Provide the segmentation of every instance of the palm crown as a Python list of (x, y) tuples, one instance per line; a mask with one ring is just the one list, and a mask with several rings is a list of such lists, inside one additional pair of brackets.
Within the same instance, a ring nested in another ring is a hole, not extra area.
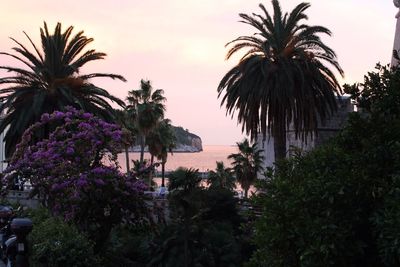
[(226, 45), (231, 47), (227, 54), (227, 59), (240, 50), (247, 49), (245, 53), (237, 65), (230, 70), (222, 79), (218, 87), (218, 96), (222, 98), (221, 105), (226, 105), (227, 113), (232, 114), (238, 109), (238, 120), (242, 125), (242, 130), (255, 139), (260, 131), (265, 139), (266, 133), (271, 133), (275, 137), (283, 138), (287, 128), (292, 122), (297, 137), (306, 138), (308, 134), (316, 132), (318, 120), (324, 120), (337, 109), (335, 93), (341, 93), (341, 88), (332, 70), (325, 65), (330, 65), (342, 75), (343, 72), (338, 63), (334, 51), (322, 42), (318, 34), (332, 34), (327, 28), (320, 26), (309, 26), (300, 22), (308, 18), (303, 12), (311, 6), (307, 3), (302, 3), (296, 6), (290, 14), (283, 14), (278, 1), (272, 0), (274, 13), (272, 17), (263, 5), (259, 5), (264, 15), (254, 14), (250, 15), (240, 14), (242, 22), (255, 28), (257, 32), (251, 36), (241, 36)]
[(263, 150), (257, 148), (257, 143), (250, 144), (249, 140), (245, 139), (244, 141), (236, 143), (239, 151), (240, 152), (231, 154), (227, 158), (233, 160), (232, 165), (238, 181), (241, 185), (245, 192), (245, 197), (247, 198), (249, 189), (256, 179), (259, 172), (263, 170), (262, 164), (263, 160), (262, 154)]
[(132, 90), (128, 92), (127, 100), (129, 104), (127, 109), (136, 112), (137, 128), (146, 135), (150, 132), (163, 117), (165, 111), (165, 107), (164, 103), (166, 99), (163, 95), (164, 91), (161, 89), (157, 89), (153, 91), (150, 81), (141, 80), (141, 85), (140, 89), (136, 90)]
[(135, 121), (135, 125), (137, 129), (140, 136), (141, 153), (140, 158), (140, 162), (143, 162), (144, 152), (144, 147), (146, 143), (146, 138), (150, 133), (164, 117), (165, 107), (164, 103), (166, 99), (163, 95), (164, 91), (161, 89), (157, 89), (153, 91), (153, 88), (150, 81), (141, 80), (140, 89), (134, 90), (129, 91), (127, 99), (128, 103), (127, 109), (130, 113)]
[(236, 188), (235, 181), (233, 174), (233, 170), (230, 168), (226, 168), (223, 161), (217, 161), (216, 164), (216, 169), (209, 172), (207, 183), (210, 187), (211, 188), (224, 188), (230, 190), (234, 190), (232, 189)]
[(104, 89), (100, 88), (89, 82), (91, 78), (104, 77), (126, 81), (123, 77), (119, 75), (104, 73), (94, 73), (82, 75), (79, 72), (81, 67), (91, 61), (103, 59), (107, 55), (91, 49), (84, 51), (85, 47), (94, 40), (85, 36), (82, 31), (72, 36), (73, 26), (69, 26), (63, 33), (59, 22), (56, 27), (53, 34), (49, 33), (46, 22), (40, 31), (42, 50), (37, 47), (29, 36), (25, 34), (33, 48), (34, 52), (30, 52), (23, 44), (12, 38), (11, 39), (18, 45), (12, 49), (17, 53), (13, 54), (4, 52), (0, 54), (14, 58), (27, 68), (22, 68), (7, 66), (0, 66), (3, 69), (15, 75), (0, 78), (0, 83), (9, 86), (0, 90), (0, 99), (2, 103), (0, 110), (4, 117), (0, 124), (0, 132), (4, 132), (8, 125), (9, 127), (5, 136), (6, 148), (6, 156), (11, 156), (25, 129), (38, 120), (43, 113), (50, 113), (56, 110), (63, 110), (65, 106), (73, 106), (95, 114), (107, 120), (112, 120), (112, 108), (107, 100), (113, 101), (120, 105), (124, 105), (123, 101), (111, 95)]

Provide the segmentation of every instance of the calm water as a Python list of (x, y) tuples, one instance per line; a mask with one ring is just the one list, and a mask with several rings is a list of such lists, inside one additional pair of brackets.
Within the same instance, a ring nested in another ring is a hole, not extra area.
[[(237, 146), (222, 146), (216, 145), (214, 146), (203, 146), (203, 151), (195, 153), (178, 153), (168, 154), (167, 162), (165, 167), (167, 171), (172, 171), (179, 167), (196, 168), (201, 172), (205, 172), (209, 170), (214, 170), (216, 167), (216, 161), (223, 161), (225, 164), (225, 166), (230, 166), (230, 161), (226, 158), (233, 153), (237, 153)], [(122, 171), (126, 172), (125, 155), (126, 154), (122, 153), (118, 155), (118, 160), (120, 164)], [(129, 155), (131, 160), (135, 159), (139, 159), (141, 153), (135, 152), (131, 152)], [(144, 158), (150, 159), (150, 154), (146, 152)]]
[[(216, 161), (223, 161), (226, 167), (230, 166), (231, 162), (227, 158), (229, 154), (238, 153), (237, 146), (221, 146), (216, 145), (212, 146), (203, 146), (203, 151), (195, 153), (178, 153), (168, 154), (167, 162), (165, 167), (167, 171), (172, 171), (179, 167), (183, 167), (199, 169), (200, 172), (206, 172), (210, 170), (214, 170), (216, 167)], [(124, 173), (126, 171), (125, 158), (125, 153), (120, 153), (118, 156), (118, 160), (122, 170)], [(140, 152), (130, 152), (129, 155), (131, 160), (140, 158)], [(153, 180), (159, 187), (161, 184), (161, 178), (153, 178)], [(238, 183), (236, 186), (236, 190), (238, 193), (242, 193), (242, 189)], [(150, 154), (146, 152), (144, 158), (150, 159)], [(251, 186), (249, 193), (255, 192), (255, 188)], [(161, 167), (157, 168), (160, 172)], [(201, 182), (205, 185), (206, 181)], [(166, 179), (166, 183), (168, 184), (168, 179)]]

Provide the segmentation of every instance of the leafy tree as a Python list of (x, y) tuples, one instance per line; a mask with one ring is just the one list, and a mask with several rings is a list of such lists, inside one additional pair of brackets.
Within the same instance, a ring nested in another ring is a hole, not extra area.
[(256, 200), (263, 210), (263, 214), (257, 223), (255, 241), (258, 247), (249, 266), (394, 266), (399, 266), (400, 254), (398, 249), (400, 214), (398, 206), (400, 187), (398, 171), (400, 167), (400, 110), (399, 106), (400, 100), (400, 69), (391, 70), (378, 64), (377, 70), (366, 75), (363, 83), (350, 86), (346, 88), (363, 112), (350, 115), (347, 126), (329, 143), (305, 155), (298, 155), (288, 160), (280, 162), (261, 188), (267, 193), (258, 196)]
[(217, 165), (215, 171), (213, 171), (213, 170), (209, 172), (208, 177), (207, 183), (210, 187), (211, 188), (216, 188), (232, 190), (236, 187), (234, 175), (233, 171), (231, 168), (227, 168), (225, 167), (223, 162), (221, 161), (217, 161), (216, 164)]
[(272, 0), (273, 14), (270, 14), (262, 4), (259, 5), (264, 14), (240, 14), (243, 23), (250, 25), (258, 31), (252, 36), (241, 36), (228, 43), (231, 47), (227, 54), (227, 59), (243, 49), (248, 49), (237, 65), (224, 75), (218, 87), (218, 96), (222, 98), (221, 105), (225, 105), (228, 113), (233, 115), (238, 110), (238, 120), (242, 125), (242, 131), (246, 132), (254, 140), (260, 132), (265, 139), (267, 133), (274, 137), (275, 160), (282, 159), (286, 154), (286, 131), (291, 124), (297, 136), (304, 140), (310, 134), (316, 132), (318, 123), (324, 120), (337, 109), (335, 93), (340, 93), (341, 89), (333, 72), (327, 65), (333, 66), (341, 75), (343, 72), (338, 63), (334, 51), (324, 44), (318, 34), (332, 34), (327, 28), (320, 26), (310, 26), (302, 23), (307, 17), (305, 12), (311, 5), (307, 3), (302, 3), (296, 6), (290, 14), (283, 14), (278, 0)]
[(251, 145), (248, 139), (246, 139), (242, 142), (238, 142), (237, 145), (240, 153), (234, 153), (228, 156), (228, 158), (233, 160), (232, 164), (237, 180), (241, 185), (245, 192), (245, 198), (249, 197), (248, 196), (248, 191), (250, 187), (254, 182), (257, 178), (257, 174), (263, 169), (262, 164), (263, 160), (262, 151), (257, 148), (256, 142)]
[[(88, 113), (69, 108), (64, 112), (57, 111), (51, 114), (43, 113), (41, 121), (34, 124), (25, 132), (7, 169), (3, 180), (5, 189), (11, 188), (14, 183), (15, 177), (32, 185), (31, 197), (38, 197), (42, 204), (50, 210), (52, 214), (61, 216), (67, 221), (75, 223), (80, 230), (86, 232), (91, 239), (96, 243), (95, 250), (98, 251), (107, 239), (112, 227), (123, 222), (136, 223), (148, 215), (143, 200), (143, 191), (147, 188), (142, 181), (138, 180), (133, 176), (125, 176), (118, 170), (117, 155), (120, 150), (122, 132), (117, 125), (108, 123)], [(36, 130), (53, 123), (62, 125), (51, 132), (48, 139), (38, 141), (33, 138)]]
[(136, 121), (136, 126), (138, 130), (140, 137), (141, 153), (140, 158), (140, 162), (143, 162), (145, 143), (146, 145), (146, 138), (149, 134), (157, 125), (164, 117), (165, 107), (164, 103), (166, 99), (163, 95), (163, 90), (159, 89), (153, 91), (150, 81), (141, 80), (140, 89), (134, 90), (129, 91), (127, 99), (128, 103), (128, 110), (135, 113)]
[[(0, 54), (8, 56), (23, 64), (26, 68), (6, 66), (0, 66), (0, 68), (12, 73), (14, 75), (1, 78), (0, 83), (9, 86), (0, 90), (0, 113), (6, 115), (0, 122), (0, 132), (6, 131), (5, 138), (5, 147), (6, 157), (10, 158), (25, 131), (29, 126), (38, 121), (43, 113), (50, 113), (56, 110), (64, 110), (66, 106), (72, 106), (97, 115), (109, 121), (113, 118), (110, 105), (108, 99), (122, 106), (124, 105), (123, 101), (111, 95), (105, 90), (91, 83), (92, 78), (104, 77), (126, 81), (122, 76), (113, 74), (103, 73), (80, 74), (81, 68), (88, 62), (105, 59), (106, 53), (97, 52), (93, 49), (84, 50), (94, 39), (85, 37), (82, 31), (71, 37), (73, 26), (69, 26), (63, 33), (59, 22), (56, 27), (53, 34), (49, 33), (46, 22), (44, 27), (40, 29), (42, 51), (35, 45), (29, 36), (25, 34), (33, 48), (35, 52), (30, 52), (23, 44), (12, 38), (11, 39), (18, 45), (12, 49), (17, 53), (12, 54), (4, 52)], [(50, 129), (42, 129), (36, 133), (39, 139), (48, 135)]]

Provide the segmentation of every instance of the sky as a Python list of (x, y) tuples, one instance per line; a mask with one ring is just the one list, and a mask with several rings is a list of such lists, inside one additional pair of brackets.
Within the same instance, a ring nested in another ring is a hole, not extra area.
[[(154, 89), (164, 89), (167, 100), (166, 117), (170, 119), (174, 125), (179, 125), (200, 136), (204, 145), (232, 145), (244, 138), (236, 119), (229, 116), (217, 97), (217, 87), (224, 74), (238, 62), (238, 56), (225, 61), (227, 49), (224, 44), (242, 35), (252, 35), (256, 31), (249, 26), (239, 22), (239, 13), (262, 13), (257, 4), (262, 3), (271, 11), (271, 1), (251, 0), (100, 0), (87, 1), (21, 0), (17, 1), (6, 0), (2, 2), (2, 16), (0, 16), (0, 52), (10, 52), (14, 44), (8, 37), (12, 37), (29, 47), (29, 43), (23, 33), (24, 30), (35, 42), (39, 41), (39, 30), (45, 20), (52, 31), (57, 22), (61, 22), (64, 29), (73, 24), (75, 34), (82, 29), (87, 37), (93, 37), (94, 41), (89, 47), (108, 54), (104, 61), (95, 61), (84, 66), (80, 73), (103, 72), (123, 75), (128, 81), (124, 82), (103, 79), (91, 80), (97, 85), (106, 89), (112, 94), (124, 100), (129, 90), (139, 88), (140, 79), (151, 79)], [(333, 32), (331, 37), (323, 36), (323, 41), (337, 53), (338, 60), (345, 73), (342, 83), (362, 82), (364, 74), (373, 70), (376, 63), (389, 64), (393, 45), (397, 9), (390, 0), (310, 0), (311, 6), (306, 12), (309, 17), (307, 24), (325, 26)], [(301, 1), (295, 0), (280, 0), (283, 12), (289, 12)], [(1, 55), (0, 64), (15, 66), (16, 61)]]

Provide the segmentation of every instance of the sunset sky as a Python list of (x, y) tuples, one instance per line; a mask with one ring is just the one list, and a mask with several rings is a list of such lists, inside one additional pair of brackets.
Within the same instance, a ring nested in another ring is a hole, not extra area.
[[(261, 2), (271, 11), (271, 1), (249, 0), (161, 0), (65, 1), (43, 0), (33, 1), (11, 1), (7, 0), (2, 2), (2, 15), (0, 19), (0, 51), (10, 52), (14, 44), (8, 37), (13, 37), (29, 47), (28, 41), (23, 34), (23, 30), (37, 42), (39, 38), (39, 29), (45, 20), (51, 29), (60, 21), (65, 29), (72, 24), (75, 28), (75, 33), (83, 29), (86, 36), (96, 39), (89, 47), (108, 54), (107, 59), (87, 65), (81, 72), (109, 72), (123, 75), (129, 82), (123, 82), (101, 79), (92, 81), (116, 96), (125, 99), (129, 90), (138, 89), (140, 78), (151, 79), (154, 88), (163, 88), (168, 101), (166, 117), (172, 120), (174, 125), (179, 125), (201, 136), (204, 144), (213, 145), (217, 144), (230, 145), (242, 140), (241, 128), (234, 119), (226, 116), (224, 107), (220, 107), (216, 89), (220, 80), (227, 71), (237, 63), (237, 58), (225, 61), (226, 43), (241, 35), (251, 35), (255, 32), (251, 27), (238, 22), (238, 13), (261, 13), (257, 5)], [(362, 82), (363, 76), (368, 71), (372, 70), (377, 62), (385, 64), (390, 62), (397, 12), (391, 0), (311, 0), (311, 8), (306, 12), (309, 16), (308, 24), (325, 26), (332, 31), (333, 36), (322, 39), (335, 50), (346, 76), (343, 82)], [(289, 11), (301, 1), (295, 0), (281, 0), (283, 11)], [(15, 65), (15, 61), (1, 55), (1, 65)]]

